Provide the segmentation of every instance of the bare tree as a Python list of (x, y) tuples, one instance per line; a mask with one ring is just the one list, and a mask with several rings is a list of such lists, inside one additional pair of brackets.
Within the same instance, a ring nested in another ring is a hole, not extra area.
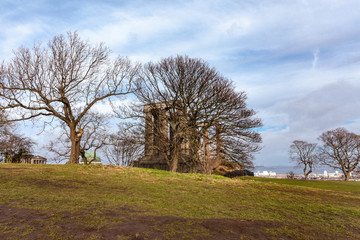
[[(227, 137), (236, 138), (237, 143), (243, 143), (232, 146), (252, 146), (253, 151), (261, 140), (260, 134), (251, 130), (261, 126), (261, 120), (253, 118), (255, 112), (246, 106), (246, 94), (242, 92), (236, 92), (231, 81), (225, 78), (201, 59), (196, 59), (185, 56), (164, 58), (159, 63), (147, 63), (137, 83), (140, 90), (135, 93), (142, 104), (147, 106), (153, 111), (158, 111), (160, 104), (162, 109), (166, 110), (166, 114), (161, 114), (153, 116), (167, 116), (157, 122), (165, 122), (169, 129), (169, 133), (165, 132), (161, 125), (157, 126), (152, 126), (156, 141), (163, 141), (156, 150), (160, 152), (169, 163), (170, 171), (177, 171), (179, 159), (184, 157), (181, 153), (182, 146), (186, 145), (188, 157), (183, 158), (193, 172), (199, 163), (203, 166), (205, 172), (209, 173), (209, 161), (220, 161), (224, 158), (224, 154), (229, 154), (234, 152), (222, 150), (222, 141)], [(244, 155), (251, 155), (250, 151), (243, 151)], [(234, 159), (234, 154), (233, 156), (228, 159)]]
[[(109, 143), (110, 134), (108, 129), (109, 123), (109, 118), (108, 114), (103, 114), (92, 112), (88, 116), (83, 119), (79, 125), (81, 129), (86, 129), (83, 134), (80, 144), (80, 155), (82, 159), (83, 164), (89, 164), (96, 159), (97, 153), (101, 149)], [(88, 159), (86, 155), (90, 150), (94, 153), (94, 157), (92, 159)]]
[(20, 162), (20, 159), (23, 153), (31, 153), (34, 143), (31, 139), (24, 137), (17, 133), (16, 132), (16, 126), (13, 125), (15, 124), (5, 123), (6, 116), (5, 118), (4, 112), (0, 112), (0, 117), (3, 121), (0, 125), (0, 147), (1, 161), (12, 163), (16, 163)]
[(143, 144), (144, 146), (143, 137), (143, 132), (138, 128), (129, 126), (121, 125), (117, 133), (109, 136), (108, 144), (104, 147), (102, 151), (110, 164), (113, 164), (119, 166), (133, 166), (134, 161), (138, 160), (143, 153)]
[[(103, 147), (109, 143), (110, 134), (107, 128), (109, 125), (109, 116), (106, 114), (102, 114), (95, 112), (90, 111), (87, 115), (83, 117), (79, 124), (79, 129), (86, 129), (82, 132), (82, 136), (80, 142), (80, 154), (81, 160), (84, 165), (89, 164), (96, 159), (96, 155), (99, 150)], [(69, 133), (67, 130), (67, 126), (63, 123), (61, 126), (62, 131), (57, 137), (55, 141), (51, 141), (47, 147), (49, 151), (55, 154), (56, 162), (60, 162), (70, 157), (71, 143)], [(88, 159), (86, 155), (89, 151), (93, 152), (95, 156), (91, 159)]]
[(228, 137), (224, 137), (224, 152), (225, 160), (226, 158), (229, 162), (233, 162), (238, 164), (241, 170), (252, 170), (254, 169), (253, 158), (253, 153), (257, 152), (260, 150), (260, 146), (254, 144), (239, 140), (238, 138), (234, 137), (230, 137), (226, 136)]
[(287, 179), (296, 179), (296, 176), (294, 172), (292, 171), (291, 171), (287, 173)]
[(110, 57), (110, 50), (102, 44), (94, 46), (85, 41), (81, 40), (76, 32), (69, 32), (66, 36), (62, 35), (56, 36), (44, 48), (39, 44), (30, 49), (21, 47), (16, 51), (13, 59), (1, 65), (0, 80), (0, 110), (6, 111), (11, 118), (6, 121), (21, 121), (43, 116), (59, 120), (65, 124), (71, 143), (70, 157), (68, 163), (79, 164), (80, 143), (84, 129), (78, 127), (81, 121), (95, 105), (103, 101), (122, 96), (133, 92), (132, 81), (138, 72), (139, 65), (133, 66), (129, 59), (120, 56), (112, 61)]
[(2, 135), (0, 139), (0, 153), (2, 156), (4, 161), (10, 163), (19, 163), (20, 161), (21, 156), (26, 153), (31, 153), (34, 142), (30, 139), (9, 131), (8, 131), (0, 133), (2, 134)]
[(315, 166), (317, 163), (317, 144), (313, 143), (309, 143), (305, 141), (296, 140), (295, 139), (290, 146), (289, 155), (290, 153), (290, 159), (295, 162), (296, 162), (298, 166), (303, 167), (303, 171), (305, 179), (306, 180), (307, 180), (309, 175), (313, 170)]
[(320, 149), (320, 159), (323, 164), (342, 171), (345, 177), (346, 182), (350, 177), (350, 173), (356, 169), (359, 164), (360, 160), (360, 135), (353, 133), (349, 132), (343, 128), (338, 128), (336, 129), (327, 131), (321, 134), (319, 138), (323, 143), (323, 145)]

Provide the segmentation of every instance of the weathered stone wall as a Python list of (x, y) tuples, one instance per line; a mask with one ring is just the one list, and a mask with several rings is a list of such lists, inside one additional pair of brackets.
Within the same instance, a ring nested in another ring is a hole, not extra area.
[[(149, 105), (144, 106), (145, 122), (145, 156), (133, 163), (135, 167), (150, 168), (170, 171), (170, 167), (164, 155), (168, 153), (170, 139), (173, 139), (173, 133), (169, 131), (168, 113), (165, 104), (159, 103), (161, 104)], [(217, 138), (216, 151), (215, 155), (210, 151), (207, 139), (208, 135), (207, 130), (205, 130), (203, 142), (203, 147), (204, 155), (201, 163), (195, 166), (195, 171), (209, 174), (213, 168), (217, 167), (221, 163), (222, 157), (222, 143), (220, 133)], [(188, 142), (184, 141), (181, 146), (181, 155), (178, 164), (177, 172), (190, 172), (190, 166), (183, 160), (188, 158), (190, 146)], [(216, 131), (218, 131), (217, 127)]]

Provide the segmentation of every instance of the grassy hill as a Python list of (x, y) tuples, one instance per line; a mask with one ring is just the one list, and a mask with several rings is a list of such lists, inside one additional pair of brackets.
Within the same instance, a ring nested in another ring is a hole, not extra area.
[(0, 164), (0, 239), (360, 239), (360, 182), (328, 182), (265, 179), (259, 178), (228, 179), (218, 176), (210, 176), (198, 174), (183, 174), (147, 169), (97, 166), (39, 165)]

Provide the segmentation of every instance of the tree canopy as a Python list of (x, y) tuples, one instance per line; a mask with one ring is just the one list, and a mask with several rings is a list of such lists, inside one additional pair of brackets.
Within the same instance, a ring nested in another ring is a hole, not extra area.
[[(155, 109), (161, 104), (166, 111), (167, 116), (165, 120), (169, 126), (171, 137), (164, 142), (159, 150), (167, 160), (171, 167), (171, 171), (176, 171), (182, 144), (188, 145), (190, 157), (185, 160), (189, 166), (195, 168), (197, 163), (201, 163), (206, 173), (210, 171), (205, 165), (211, 161), (220, 161), (226, 156), (229, 160), (241, 162), (245, 159), (249, 159), (252, 153), (256, 151), (261, 140), (260, 134), (252, 129), (262, 126), (260, 119), (254, 118), (255, 111), (247, 108), (245, 92), (236, 91), (231, 81), (223, 76), (201, 59), (183, 56), (165, 58), (158, 62), (146, 64), (137, 82), (138, 91), (135, 93), (142, 105)], [(161, 135), (163, 130), (153, 126), (155, 135)], [(226, 148), (220, 147), (225, 141), (232, 144), (227, 144)], [(214, 148), (218, 149), (215, 155)]]
[(336, 129), (327, 131), (321, 134), (319, 138), (323, 144), (320, 149), (320, 159), (323, 164), (342, 171), (347, 181), (350, 177), (350, 173), (356, 169), (360, 162), (360, 135), (350, 132), (343, 128), (338, 128)]

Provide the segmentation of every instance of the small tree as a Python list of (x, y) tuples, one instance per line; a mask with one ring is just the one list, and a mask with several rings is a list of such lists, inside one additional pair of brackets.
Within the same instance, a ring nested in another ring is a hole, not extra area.
[(79, 128), (80, 121), (86, 117), (94, 106), (104, 100), (109, 100), (134, 92), (132, 81), (137, 74), (140, 66), (138, 65), (133, 66), (128, 58), (119, 57), (114, 60), (110, 58), (111, 51), (102, 44), (95, 46), (90, 45), (88, 41), (82, 41), (76, 32), (69, 32), (66, 36), (62, 35), (56, 36), (44, 47), (36, 45), (31, 49), (22, 47), (15, 51), (15, 56), (7, 63), (3, 63), (0, 68), (0, 110), (6, 111), (9, 118), (7, 122), (20, 121), (42, 117), (46, 117), (51, 121), (55, 119), (63, 123), (66, 127), (71, 145), (70, 155), (68, 163), (79, 164), (80, 143), (84, 129)]
[[(105, 114), (101, 114), (96, 112), (90, 112), (83, 118), (79, 124), (79, 129), (84, 129), (80, 142), (80, 152), (81, 162), (85, 165), (90, 164), (95, 158), (91, 160), (87, 158), (86, 153), (91, 152), (96, 155), (97, 152), (107, 144), (109, 139), (110, 135), (108, 131), (109, 120), (109, 116)], [(54, 153), (55, 157), (55, 162), (61, 162), (67, 159), (69, 159), (71, 150), (71, 143), (69, 133), (65, 124), (61, 124), (61, 133), (57, 136), (55, 141), (51, 141), (47, 147), (50, 152)]]
[(117, 133), (109, 135), (107, 143), (102, 150), (109, 163), (119, 166), (133, 166), (134, 161), (139, 159), (143, 153), (143, 144), (144, 146), (143, 137), (143, 130), (135, 127), (131, 128), (130, 126), (126, 127), (125, 125), (120, 125)]
[(342, 171), (345, 177), (345, 181), (349, 180), (351, 171), (352, 172), (355, 170), (359, 164), (360, 160), (360, 136), (354, 133), (349, 132), (343, 128), (339, 128), (327, 131), (321, 134), (319, 138), (323, 143), (323, 145), (320, 149), (320, 160), (323, 164)]
[(2, 157), (2, 161), (9, 163), (19, 163), (21, 158), (24, 153), (31, 153), (34, 142), (30, 139), (22, 136), (16, 133), (16, 129), (13, 125), (5, 124), (1, 124), (0, 127), (0, 153)]
[(317, 163), (317, 159), (316, 148), (317, 144), (313, 143), (309, 143), (305, 141), (295, 140), (290, 146), (290, 152), (289, 150), (291, 160), (296, 162), (298, 166), (302, 166), (305, 179), (306, 180), (307, 180), (309, 175), (313, 170), (315, 166)]
[(292, 171), (291, 171), (287, 173), (287, 179), (295, 179), (295, 173)]

